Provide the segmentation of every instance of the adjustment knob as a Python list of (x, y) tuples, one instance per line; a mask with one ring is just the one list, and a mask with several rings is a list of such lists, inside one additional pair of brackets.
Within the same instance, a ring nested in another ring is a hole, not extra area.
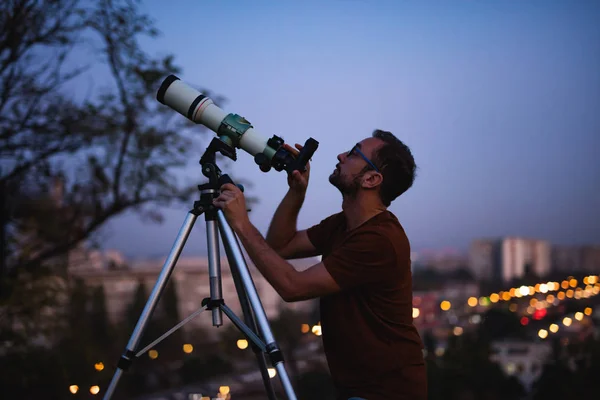
[(266, 172), (270, 171), (271, 168), (269, 159), (267, 157), (264, 153), (257, 153), (254, 158), (255, 162), (258, 164), (261, 171)]

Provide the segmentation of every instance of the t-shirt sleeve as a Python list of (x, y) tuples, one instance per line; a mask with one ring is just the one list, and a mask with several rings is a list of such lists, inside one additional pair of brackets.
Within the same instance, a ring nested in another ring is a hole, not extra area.
[(327, 246), (328, 242), (331, 238), (331, 234), (336, 227), (339, 222), (340, 218), (340, 213), (329, 216), (318, 224), (311, 227), (307, 229), (307, 235), (310, 241), (321, 255)]
[(349, 289), (364, 284), (368, 284), (392, 278), (397, 272), (397, 260), (396, 251), (389, 238), (379, 232), (364, 231), (351, 236), (340, 246), (335, 249), (329, 256), (323, 259), (324, 265), (333, 278), (342, 289)]

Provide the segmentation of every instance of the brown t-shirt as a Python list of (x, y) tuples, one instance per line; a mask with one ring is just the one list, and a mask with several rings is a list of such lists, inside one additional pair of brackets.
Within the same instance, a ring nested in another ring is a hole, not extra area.
[(409, 241), (397, 218), (390, 211), (384, 211), (370, 219), (360, 226), (350, 231), (346, 231), (346, 221), (343, 212), (335, 214), (308, 229), (307, 234), (312, 243), (323, 256), (323, 264), (343, 291), (320, 298), (320, 307), (323, 343), (332, 379), (340, 393), (340, 399), (355, 396), (371, 399), (394, 399), (403, 398), (403, 393), (415, 399), (425, 399), (426, 387), (424, 362), (422, 352), (423, 344), (412, 320), (412, 283)]

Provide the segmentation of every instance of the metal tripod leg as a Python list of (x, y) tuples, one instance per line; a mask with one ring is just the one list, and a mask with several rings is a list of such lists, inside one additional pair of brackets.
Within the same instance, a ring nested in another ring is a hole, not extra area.
[[(255, 333), (258, 333), (258, 331), (255, 319), (255, 315), (248, 300), (247, 292), (242, 281), (233, 255), (230, 250), (232, 246), (226, 245), (224, 247), (229, 261), (231, 274), (235, 284), (243, 315), (245, 324)], [(268, 372), (267, 362), (265, 353), (257, 346), (252, 342), (252, 349), (255, 353), (261, 374), (269, 400), (276, 400), (275, 390)], [(238, 248), (240, 244), (236, 241)], [(249, 282), (253, 285), (253, 281)]]
[[(223, 302), (222, 293), (222, 287), (220, 261), (219, 242), (218, 233), (217, 235), (218, 228), (216, 220), (214, 220), (214, 211), (213, 210), (205, 212), (206, 224), (209, 273), (210, 297), (212, 301)], [(222, 317), (222, 310), (218, 307), (212, 307), (212, 312), (213, 326), (218, 327), (223, 324)]]
[(284, 365), (282, 354), (276, 343), (263, 307), (253, 282), (251, 276), (235, 235), (233, 231), (227, 222), (223, 213), (220, 209), (217, 213), (220, 231), (223, 238), (223, 242), (228, 254), (232, 255), (230, 262), (230, 267), (237, 269), (256, 317), (256, 321), (262, 337), (266, 344), (266, 349), (279, 376), (283, 387), (289, 400), (296, 400), (296, 396)]
[(149, 298), (138, 320), (124, 353), (119, 360), (116, 371), (104, 396), (104, 400), (110, 399), (122, 374), (131, 364), (136, 355), (136, 351), (149, 321), (162, 293), (182, 251), (197, 218), (194, 213), (189, 212), (186, 217), (169, 254), (165, 261), (161, 272), (156, 282)]

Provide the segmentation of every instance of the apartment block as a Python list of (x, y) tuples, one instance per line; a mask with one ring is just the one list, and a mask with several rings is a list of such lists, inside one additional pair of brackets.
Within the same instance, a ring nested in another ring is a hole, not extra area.
[(551, 268), (551, 246), (548, 241), (516, 237), (505, 237), (498, 239), (476, 239), (471, 244), (469, 254), (469, 262), (470, 268), (475, 277), (480, 280), (501, 280), (506, 282), (523, 277), (528, 274), (534, 274), (541, 277), (549, 275)]

